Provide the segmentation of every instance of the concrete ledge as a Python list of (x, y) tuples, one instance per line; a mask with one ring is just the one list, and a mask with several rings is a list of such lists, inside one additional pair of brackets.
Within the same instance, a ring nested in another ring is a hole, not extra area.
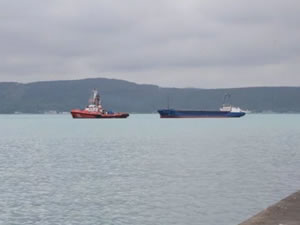
[(238, 225), (300, 225), (300, 191), (297, 192), (264, 210), (258, 214), (244, 222)]

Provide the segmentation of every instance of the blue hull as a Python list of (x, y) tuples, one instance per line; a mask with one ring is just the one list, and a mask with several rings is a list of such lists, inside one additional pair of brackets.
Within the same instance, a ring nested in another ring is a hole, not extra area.
[(245, 112), (239, 112), (219, 111), (208, 111), (188, 110), (183, 110), (165, 109), (161, 109), (163, 110), (158, 110), (158, 114), (159, 113), (161, 118), (237, 118), (241, 117), (245, 115)]

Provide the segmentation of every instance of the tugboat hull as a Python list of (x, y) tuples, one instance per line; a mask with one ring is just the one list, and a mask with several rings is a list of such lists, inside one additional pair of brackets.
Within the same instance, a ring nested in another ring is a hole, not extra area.
[(130, 115), (127, 113), (109, 113), (91, 112), (83, 110), (72, 110), (71, 113), (73, 118), (79, 119), (83, 119), (87, 118), (92, 119), (105, 119), (122, 118), (126, 118)]

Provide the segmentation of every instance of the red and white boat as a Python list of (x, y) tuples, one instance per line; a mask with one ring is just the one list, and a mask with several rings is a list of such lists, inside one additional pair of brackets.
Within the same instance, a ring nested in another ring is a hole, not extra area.
[(93, 92), (92, 96), (89, 101), (90, 104), (84, 109), (75, 109), (71, 110), (72, 117), (75, 118), (96, 118), (100, 119), (109, 118), (126, 118), (130, 115), (127, 113), (120, 112), (116, 113), (109, 111), (107, 111), (102, 108), (100, 96), (98, 93), (98, 91), (94, 89)]

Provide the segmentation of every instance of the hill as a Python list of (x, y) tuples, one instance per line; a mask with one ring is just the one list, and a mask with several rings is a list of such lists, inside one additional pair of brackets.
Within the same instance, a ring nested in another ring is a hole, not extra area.
[(37, 82), (25, 84), (20, 83), (6, 82), (0, 83), (0, 113), (12, 113), (16, 112), (29, 113), (42, 113), (48, 111), (54, 110), (58, 112), (67, 112), (74, 108), (81, 108), (85, 106), (93, 88), (97, 88), (100, 92), (103, 102), (103, 106), (108, 110), (145, 113), (156, 112), (157, 109), (167, 107), (168, 97), (171, 108), (197, 109), (218, 109), (223, 101), (223, 96), (227, 93), (231, 94), (231, 103), (236, 106), (255, 112), (269, 112), (269, 111), (281, 113), (292, 112), (300, 113), (300, 87), (260, 87), (242, 88), (220, 89), (171, 88), (164, 88), (153, 85), (143, 85), (121, 80), (99, 78), (91, 79), (63, 81), (55, 81)]

